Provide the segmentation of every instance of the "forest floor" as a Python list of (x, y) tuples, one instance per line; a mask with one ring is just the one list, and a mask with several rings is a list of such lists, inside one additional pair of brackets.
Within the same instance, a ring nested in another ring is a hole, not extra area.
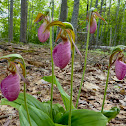
[[(44, 75), (45, 76), (51, 75), (51, 65), (50, 50), (47, 46), (35, 45), (31, 44), (27, 45), (16, 44), (12, 43), (1, 43), (0, 46), (0, 57), (9, 54), (16, 53), (21, 54), (24, 59), (26, 64), (27, 74), (27, 78), (30, 82), (30, 83), (27, 87), (27, 93), (31, 94), (32, 95), (36, 98), (41, 101), (46, 101), (50, 100), (50, 83), (46, 83), (41, 79)], [(103, 98), (104, 90), (106, 79), (108, 64), (109, 55), (106, 53), (99, 53), (96, 51), (89, 51), (88, 56), (87, 62), (86, 73), (84, 79), (84, 84), (82, 88), (78, 107), (80, 109), (89, 109), (97, 111), (102, 109), (101, 108)], [(106, 99), (105, 105), (105, 109), (108, 110), (112, 107), (116, 106), (120, 108), (120, 113), (113, 119), (109, 122), (108, 126), (126, 126), (126, 77), (121, 81), (120, 81), (115, 77), (114, 66), (111, 69)], [(15, 109), (9, 106), (5, 105), (1, 106), (0, 104), (0, 126), (20, 126), (19, 117), (18, 111)], [(80, 84), (83, 71), (84, 61), (84, 57), (85, 53), (86, 52), (82, 51), (83, 58), (82, 58), (77, 54), (75, 55), (74, 70), (73, 96), (73, 101), (75, 105), (76, 101), (76, 100), (79, 87)], [(69, 94), (70, 94), (70, 84), (71, 68), (71, 64), (69, 63), (64, 69), (60, 70), (59, 68), (55, 67), (55, 74), (65, 91)], [(7, 74), (6, 71), (6, 60), (1, 60), (0, 63), (0, 81), (5, 78)], [(54, 85), (54, 97), (53, 99), (54, 103), (59, 103), (63, 105), (63, 103), (59, 92), (57, 88)], [(23, 82), (21, 82), (21, 93), (23, 90)], [(0, 91), (0, 96), (2, 95)]]

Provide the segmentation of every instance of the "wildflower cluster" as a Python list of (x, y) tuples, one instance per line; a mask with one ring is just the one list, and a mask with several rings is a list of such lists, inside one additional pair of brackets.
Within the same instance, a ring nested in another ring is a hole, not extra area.
[[(109, 75), (109, 71), (112, 65), (115, 64), (115, 70), (116, 76), (120, 81), (125, 77), (126, 73), (126, 64), (124, 59), (123, 50), (119, 48), (114, 49), (110, 57), (107, 77), (105, 90), (103, 102), (101, 112), (97, 112), (90, 110), (83, 109), (79, 110), (77, 109), (78, 101), (80, 96), (81, 88), (86, 67), (87, 52), (88, 48), (89, 38), (89, 33), (94, 33), (97, 28), (97, 23), (95, 18), (98, 17), (106, 22), (100, 15), (98, 12), (92, 11), (87, 18), (88, 22), (87, 31), (88, 29), (87, 40), (87, 45), (84, 65), (84, 69), (82, 79), (80, 86), (75, 109), (73, 102), (72, 104), (73, 81), (73, 75), (74, 53), (74, 47), (80, 56), (82, 56), (80, 52), (75, 44), (75, 35), (73, 25), (68, 22), (55, 21), (51, 21), (51, 15), (50, 18), (45, 14), (39, 13), (34, 21), (35, 23), (43, 21), (41, 25), (38, 30), (38, 39), (43, 43), (48, 40), (51, 34), (52, 34), (50, 28), (55, 25), (60, 27), (60, 30), (57, 36), (56, 41), (61, 38), (61, 42), (55, 46), (52, 51), (52, 42), (50, 42), (51, 48), (50, 47), (51, 52), (52, 70), (52, 76), (46, 76), (42, 78), (52, 84), (51, 87), (51, 102), (47, 103), (40, 102), (32, 96), (26, 94), (26, 87), (25, 82), (27, 85), (26, 74), (26, 70), (24, 61), (22, 57), (18, 54), (11, 54), (6, 56), (0, 57), (1, 59), (5, 57), (8, 61), (8, 65), (7, 69), (11, 74), (1, 81), (0, 88), (3, 95), (8, 101), (4, 99), (3, 100), (10, 105), (18, 109), (20, 117), (21, 126), (27, 125), (26, 126), (30, 124), (30, 126), (34, 125), (38, 126), (42, 125), (49, 126), (60, 126), (60, 125), (64, 126), (69, 125), (82, 126), (94, 125), (105, 126), (109, 120), (115, 117), (119, 113), (119, 109), (116, 107), (114, 107), (107, 112), (103, 110), (105, 102), (106, 90), (107, 90)], [(65, 68), (71, 59), (71, 55), (72, 53), (71, 76), (71, 91), (70, 96), (65, 92), (55, 76), (54, 77), (53, 60), (55, 65), (61, 69)], [(53, 84), (56, 84), (57, 88), (58, 88), (64, 103), (65, 109), (59, 104), (52, 104), (53, 98)], [(20, 92), (20, 82), (21, 78), (24, 82), (24, 91), (23, 96)], [(19, 64), (22, 69), (22, 75), (19, 71)], [(114, 61), (113, 60), (114, 55), (116, 57)], [(29, 100), (27, 104), (26, 98)], [(17, 98), (17, 102), (11, 102), (16, 100)], [(21, 60), (21, 62), (16, 60), (16, 59)], [(27, 117), (25, 116), (27, 112)], [(1, 103), (5, 104), (4, 102)]]

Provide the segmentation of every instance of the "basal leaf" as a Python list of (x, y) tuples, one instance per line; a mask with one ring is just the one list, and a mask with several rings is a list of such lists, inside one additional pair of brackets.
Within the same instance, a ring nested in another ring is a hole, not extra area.
[(56, 124), (55, 122), (55, 126), (68, 126), (68, 125)]
[[(28, 105), (29, 113), (32, 126), (55, 126), (53, 122), (49, 116), (47, 114), (40, 110), (32, 106)], [(20, 125), (23, 126), (29, 126), (29, 121), (28, 123), (27, 115), (24, 105), (22, 105), (19, 107), (19, 111)]]
[(19, 109), (19, 108), (21, 104), (19, 104), (13, 101), (13, 102), (8, 101), (8, 100), (4, 98), (2, 99), (1, 100), (0, 106), (1, 105), (9, 105), (17, 109)]
[[(27, 104), (32, 106), (44, 112), (45, 113), (49, 116), (50, 116), (50, 109), (51, 111), (50, 103), (45, 102), (41, 102), (39, 101), (31, 95), (27, 94), (26, 93), (27, 100)], [(9, 105), (19, 110), (19, 108), (23, 103), (24, 105), (24, 94), (22, 93), (20, 93), (18, 97), (15, 101), (11, 102), (6, 99), (5, 98), (1, 100), (1, 105)], [(53, 120), (55, 118), (58, 113), (59, 113), (63, 114), (65, 111), (63, 107), (59, 104), (57, 103), (58, 104), (53, 104)]]
[[(42, 110), (44, 112), (48, 115), (50, 115), (50, 104), (48, 103), (43, 103), (39, 101), (35, 98), (32, 96), (28, 94), (26, 94), (27, 100), (27, 104), (37, 108), (38, 109)], [(19, 110), (19, 108), (23, 103), (24, 105), (24, 94), (22, 93), (20, 93), (18, 97), (15, 101), (11, 102), (6, 99), (2, 99), (1, 101), (1, 105), (9, 105)]]
[[(65, 112), (64, 108), (59, 104), (57, 103), (58, 104), (53, 104), (53, 119), (55, 123), (56, 121), (57, 120), (61, 118), (61, 117)], [(59, 115), (59, 113), (60, 113), (60, 114)]]
[[(61, 85), (58, 81), (56, 77), (54, 75), (54, 84), (56, 85), (60, 92), (63, 102), (65, 106), (67, 112), (69, 110), (70, 102), (70, 97), (63, 89)], [(44, 76), (42, 79), (50, 83), (52, 83), (52, 76)], [(75, 109), (74, 105), (72, 103), (72, 109)]]
[(114, 118), (119, 114), (120, 110), (119, 108), (115, 107), (114, 107), (109, 110), (105, 110), (103, 111), (103, 115), (107, 117), (109, 120), (109, 121), (113, 118)]
[[(104, 116), (101, 112), (97, 112), (90, 110), (85, 109), (81, 109), (79, 110), (72, 110), (71, 122), (71, 126), (106, 126), (106, 125), (108, 121), (107, 117)], [(63, 115), (63, 117), (59, 120), (59, 124), (68, 125), (68, 120), (69, 112), (67, 112), (67, 113)]]

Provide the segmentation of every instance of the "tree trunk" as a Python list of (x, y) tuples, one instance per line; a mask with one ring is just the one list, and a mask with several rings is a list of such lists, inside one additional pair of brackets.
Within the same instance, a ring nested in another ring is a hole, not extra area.
[(91, 10), (93, 0), (91, 0), (90, 4), (90, 8)]
[[(100, 24), (101, 19), (99, 19), (97, 31), (96, 44), (96, 46), (99, 45), (99, 36)], [(102, 14), (102, 7), (104, 0), (101, 0), (101, 4), (100, 15)]]
[[(33, 0), (32, 1), (31, 9), (32, 13), (31, 16), (31, 20), (30, 27), (31, 25), (30, 30), (31, 31), (30, 34), (32, 33), (32, 28), (33, 16), (34, 10), (33, 12), (34, 9), (33, 4)], [(35, 38), (36, 37), (35, 33), (34, 35), (35, 36), (29, 38), (32, 39), (33, 39), (33, 37)], [(36, 26), (37, 26), (37, 25), (36, 24)], [(36, 29), (35, 28), (35, 30), (36, 30)]]
[[(121, 27), (121, 32), (122, 38), (121, 36), (122, 40), (122, 44), (123, 43), (125, 39), (124, 35), (122, 35), (123, 31), (123, 28), (125, 32), (126, 26), (126, 25), (122, 25)], [(123, 19), (122, 24), (125, 22), (126, 22), (125, 14), (126, 2), (126, 1), (125, 1), (123, 13)]]
[[(109, 5), (109, 10), (107, 14), (108, 20), (108, 29), (107, 36), (106, 39), (107, 37), (107, 42), (109, 42), (110, 38), (110, 22), (111, 14), (110, 16), (111, 4), (111, 0), (110, 0)], [(110, 43), (109, 45), (111, 46)], [(112, 29), (111, 28), (111, 30), (112, 30)]]
[(32, 27), (32, 25), (30, 26), (31, 15), (30, 11), (31, 13), (31, 2), (29, 5), (28, 11), (29, 9), (28, 14), (28, 23), (29, 21), (27, 28), (28, 26), (27, 30), (28, 28), (27, 35), (27, 41), (29, 41), (30, 31), (30, 27)]
[(95, 7), (96, 9), (98, 5), (98, 0), (96, 0)]
[[(102, 20), (102, 24), (100, 37), (100, 46), (102, 44), (103, 38), (104, 37), (103, 34), (103, 28), (104, 22)], [(106, 0), (105, 1), (104, 6), (105, 4), (104, 12), (104, 16), (105, 18), (106, 6)], [(104, 31), (105, 31), (106, 26), (106, 22), (105, 24)]]
[(10, 28), (9, 29), (10, 23), (10, 9), (9, 4), (9, 0), (8, 1), (8, 43), (9, 41), (9, 30)]
[(68, 10), (67, 4), (67, 0), (62, 0), (61, 7), (61, 9), (59, 21), (66, 21), (67, 17), (67, 8)]
[(112, 43), (114, 44), (112, 45), (116, 45), (117, 33), (116, 34), (117, 30), (117, 22), (119, 10), (120, 2), (120, 0), (118, 0), (118, 5), (117, 6), (116, 13), (115, 17), (116, 17), (115, 30)]
[[(60, 21), (64, 22), (65, 20), (66, 22), (67, 16), (68, 11), (67, 0), (62, 0), (61, 3), (61, 8), (60, 6), (61, 9), (59, 13), (60, 13), (59, 20)], [(56, 35), (58, 35), (60, 28), (58, 26), (57, 30)], [(56, 42), (59, 43), (61, 41), (59, 40)]]
[(79, 6), (79, 0), (74, 0), (74, 6), (72, 16), (71, 22), (74, 28), (76, 37), (76, 42), (77, 40), (77, 30), (78, 20)]
[(22, 42), (26, 43), (28, 41), (26, 40), (27, 34), (27, 0), (21, 0), (21, 18), (20, 31), (20, 42)]
[(10, 20), (9, 33), (9, 42), (13, 41), (13, 0), (11, 0), (10, 3)]

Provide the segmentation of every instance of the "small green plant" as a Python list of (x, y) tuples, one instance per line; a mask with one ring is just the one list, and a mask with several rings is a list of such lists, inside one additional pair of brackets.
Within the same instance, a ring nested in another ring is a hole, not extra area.
[[(126, 72), (126, 64), (123, 62), (124, 58), (123, 51), (119, 48), (114, 49), (110, 57), (109, 61), (109, 65), (103, 102), (101, 111), (97, 112), (92, 110), (84, 109), (77, 109), (79, 99), (82, 85), (85, 73), (88, 49), (89, 37), (90, 33), (95, 32), (96, 28), (96, 21), (94, 18), (94, 14), (95, 14), (105, 21), (100, 15), (96, 12), (89, 11), (88, 20), (88, 27), (87, 42), (85, 56), (84, 68), (81, 82), (79, 90), (77, 99), (76, 106), (74, 106), (72, 101), (73, 91), (73, 78), (74, 56), (75, 48), (81, 57), (82, 56), (75, 44), (75, 35), (73, 26), (69, 22), (51, 21), (51, 13), (50, 9), (49, 12), (45, 14), (39, 13), (34, 21), (37, 22), (44, 20), (38, 31), (38, 35), (39, 39), (42, 43), (50, 38), (51, 63), (52, 63), (52, 76), (45, 76), (41, 78), (51, 84), (51, 100), (47, 102), (41, 102), (34, 98), (33, 96), (26, 93), (26, 84), (28, 83), (26, 77), (26, 72), (25, 63), (23, 57), (19, 54), (11, 54), (6, 56), (0, 57), (0, 59), (8, 59), (8, 70), (11, 74), (7, 77), (1, 82), (1, 89), (2, 93), (5, 98), (1, 99), (1, 105), (9, 105), (17, 109), (19, 112), (20, 125), (23, 126), (106, 126), (107, 123), (119, 113), (119, 110), (116, 106), (109, 110), (104, 110), (105, 99), (109, 78), (109, 74), (111, 66), (115, 63), (115, 69), (116, 75), (118, 79), (124, 79)], [(71, 91), (70, 96), (64, 91), (60, 83), (54, 74), (54, 65), (62, 69), (70, 62), (71, 56), (71, 50), (72, 52), (71, 75)], [(57, 37), (56, 42), (60, 37), (62, 40), (53, 50), (52, 43), (52, 29), (51, 27), (56, 25), (61, 28)], [(61, 95), (65, 108), (61, 105), (57, 103), (58, 104), (53, 104), (53, 85), (56, 85)], [(19, 84), (20, 84), (20, 80), (20, 76), (24, 82), (24, 93), (20, 93)], [(19, 71), (18, 64), (21, 66), (23, 73), (22, 75)], [(116, 56), (116, 58), (113, 62), (113, 56)], [(94, 20), (95, 30), (92, 23)], [(93, 31), (89, 32), (91, 31), (93, 27)]]

